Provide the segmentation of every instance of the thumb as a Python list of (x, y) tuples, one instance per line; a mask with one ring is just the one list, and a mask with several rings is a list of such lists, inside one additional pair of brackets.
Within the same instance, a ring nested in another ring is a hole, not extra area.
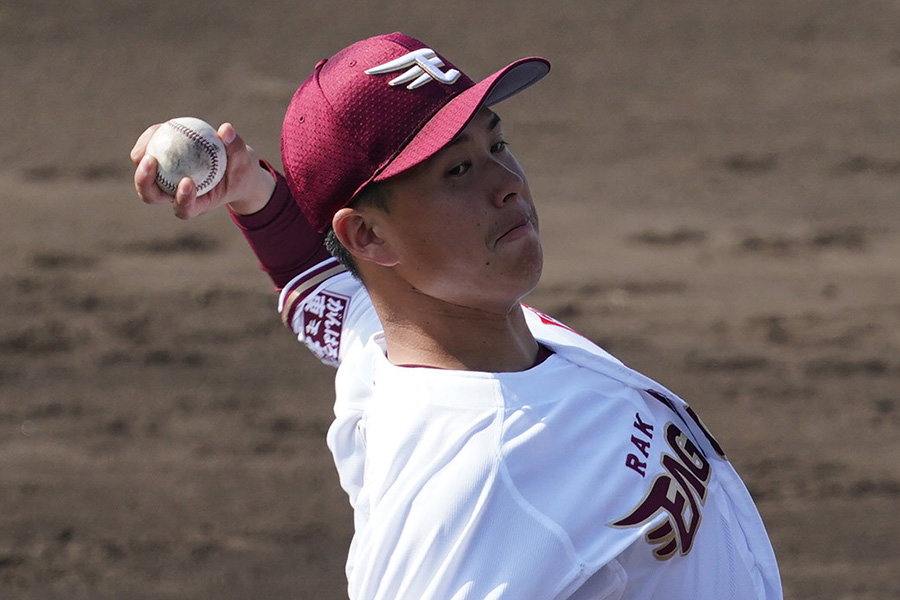
[(231, 123), (225, 122), (218, 128), (217, 133), (222, 140), (226, 147), (226, 154), (230, 156), (235, 153), (242, 151), (246, 145), (242, 138), (237, 133), (235, 129)]

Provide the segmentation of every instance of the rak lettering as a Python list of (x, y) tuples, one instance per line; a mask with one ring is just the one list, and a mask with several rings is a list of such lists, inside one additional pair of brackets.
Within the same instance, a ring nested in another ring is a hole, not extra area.
[(677, 554), (685, 555), (690, 552), (702, 521), (702, 507), (705, 502), (711, 475), (711, 465), (688, 436), (672, 422), (665, 425), (664, 437), (673, 453), (661, 453), (660, 460), (663, 471), (654, 478), (647, 493), (629, 515), (609, 525), (620, 528), (639, 527), (654, 520), (661, 512), (666, 515), (664, 521), (646, 534), (646, 541), (654, 547), (653, 554), (658, 560), (669, 560)]

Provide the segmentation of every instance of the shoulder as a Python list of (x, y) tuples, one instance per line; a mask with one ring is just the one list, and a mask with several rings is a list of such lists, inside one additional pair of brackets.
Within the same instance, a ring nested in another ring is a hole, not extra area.
[(553, 348), (560, 345), (574, 347), (594, 354), (603, 358), (620, 364), (620, 361), (593, 342), (576, 331), (576, 330), (555, 318), (548, 315), (533, 307), (522, 304), (526, 321), (535, 338)]
[(283, 321), (322, 363), (337, 367), (351, 348), (364, 344), (371, 335), (382, 328), (364, 286), (355, 278), (335, 258), (329, 258), (300, 274), (287, 284), (281, 291), (278, 309)]

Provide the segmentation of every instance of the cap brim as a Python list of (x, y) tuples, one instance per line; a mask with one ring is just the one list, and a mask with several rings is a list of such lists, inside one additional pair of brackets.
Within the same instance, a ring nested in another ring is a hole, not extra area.
[(447, 145), (462, 132), (482, 106), (490, 106), (506, 99), (525, 89), (543, 78), (550, 71), (550, 63), (546, 60), (537, 56), (518, 60), (462, 92), (445, 105), (417, 132), (409, 143), (373, 177), (370, 181), (382, 181), (395, 176), (427, 160)]

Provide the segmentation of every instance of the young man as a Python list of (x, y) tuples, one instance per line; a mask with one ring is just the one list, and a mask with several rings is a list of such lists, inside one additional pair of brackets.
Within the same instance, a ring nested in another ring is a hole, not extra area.
[[(351, 599), (778, 599), (782, 594), (774, 554), (752, 499), (715, 441), (689, 407), (663, 386), (633, 371), (566, 326), (520, 303), (538, 282), (543, 264), (537, 216), (524, 172), (508, 148), (501, 119), (489, 107), (538, 81), (550, 68), (544, 59), (522, 59), (477, 84), (420, 41), (398, 33), (360, 41), (320, 64), (294, 96), (285, 118), (281, 148), (286, 178), (259, 163), (229, 125), (219, 128), (229, 153), (227, 179), (208, 195), (197, 199), (192, 181), (182, 181), (174, 202), (177, 216), (188, 219), (225, 203), (279, 289), (281, 317), (322, 361), (338, 366), (334, 422), (327, 439), (354, 510), (355, 534), (346, 565)], [(151, 127), (135, 145), (136, 189), (147, 203), (173, 202), (154, 188), (155, 164), (142, 156)], [(328, 255), (326, 244), (345, 264)]]

